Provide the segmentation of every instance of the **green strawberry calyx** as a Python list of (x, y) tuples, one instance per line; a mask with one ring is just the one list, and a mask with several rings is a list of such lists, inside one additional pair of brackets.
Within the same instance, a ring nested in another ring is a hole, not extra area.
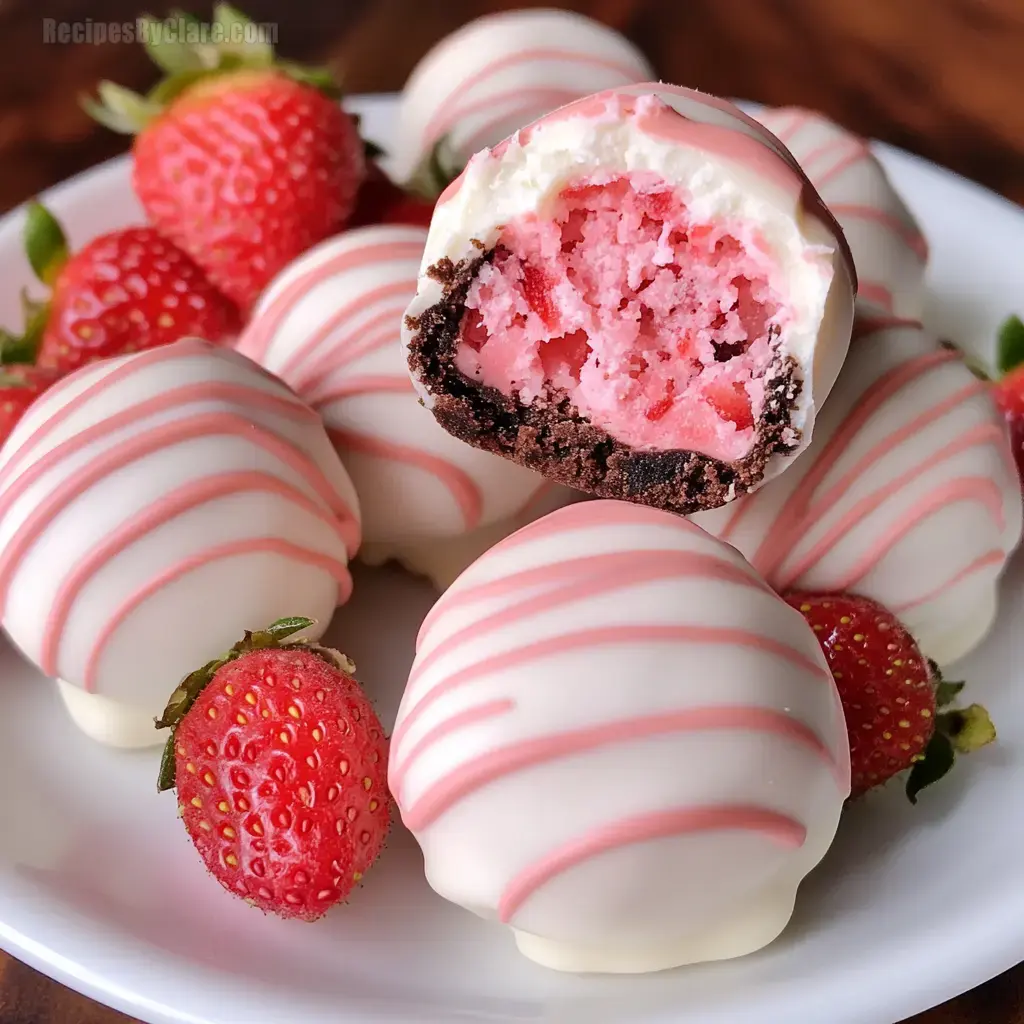
[(171, 102), (197, 83), (239, 72), (275, 71), (334, 98), (340, 98), (341, 90), (332, 71), (325, 67), (313, 67), (277, 58), (267, 30), (224, 2), (214, 6), (212, 23), (206, 24), (185, 13), (173, 10), (165, 20), (144, 15), (137, 22), (144, 47), (152, 60), (166, 76), (144, 96), (109, 81), (100, 82), (96, 97), (82, 96), (81, 105), (94, 120), (120, 134), (136, 135), (164, 112)]
[(462, 165), (449, 137), (445, 135), (436, 142), (414, 170), (403, 186), (404, 190), (427, 201), (434, 202), (453, 180), (458, 177), (462, 170)]
[(950, 682), (943, 679), (937, 665), (929, 661), (936, 688), (936, 715), (934, 732), (923, 754), (918, 756), (906, 782), (906, 795), (912, 804), (916, 804), (918, 795), (922, 790), (943, 778), (952, 768), (958, 754), (969, 754), (995, 741), (997, 737), (996, 729), (987, 710), (976, 703), (964, 708), (951, 707), (964, 687), (964, 682)]
[[(61, 225), (51, 212), (35, 199), (26, 204), (23, 241), (27, 259), (37, 279), (49, 289), (53, 288), (69, 257), (68, 243)], [(21, 289), (21, 300), (23, 327), (20, 335), (0, 327), (0, 364), (31, 364), (35, 361), (50, 312), (50, 301), (31, 298), (27, 289)]]
[(1000, 375), (1005, 376), (1020, 366), (1024, 363), (1024, 322), (1018, 315), (1010, 315), (1000, 327), (997, 336), (997, 365)]
[(155, 720), (156, 730), (171, 729), (162, 755), (157, 786), (159, 792), (175, 789), (175, 738), (177, 727), (186, 717), (198, 698), (222, 667), (254, 651), (270, 649), (294, 650), (303, 649), (315, 654), (349, 676), (355, 674), (355, 664), (341, 653), (305, 640), (285, 642), (298, 633), (316, 624), (315, 620), (303, 617), (288, 617), (276, 621), (263, 630), (249, 631), (224, 654), (185, 676), (172, 693), (161, 716)]

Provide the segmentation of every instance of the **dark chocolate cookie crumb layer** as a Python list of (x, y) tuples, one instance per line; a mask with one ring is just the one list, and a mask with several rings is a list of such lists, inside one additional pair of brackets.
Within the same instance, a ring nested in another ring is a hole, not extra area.
[(564, 485), (605, 498), (632, 501), (683, 515), (720, 506), (757, 486), (772, 455), (791, 452), (800, 441), (799, 431), (791, 426), (790, 413), (802, 389), (796, 362), (789, 356), (779, 360), (766, 385), (766, 398), (752, 450), (741, 460), (730, 464), (690, 450), (638, 451), (622, 443), (578, 415), (569, 398), (525, 405), (497, 390), (470, 380), (454, 364), (468, 289), (482, 264), (493, 259), (493, 251), (456, 265), (446, 258), (427, 271), (444, 289), (442, 300), (406, 324), (414, 334), (408, 355), (409, 369), (432, 396), (434, 418), (452, 435), (479, 448), (506, 457)]

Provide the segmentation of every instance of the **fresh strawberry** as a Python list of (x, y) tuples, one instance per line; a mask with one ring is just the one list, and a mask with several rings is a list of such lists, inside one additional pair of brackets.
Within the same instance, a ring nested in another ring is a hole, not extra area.
[(26, 212), (25, 241), (29, 261), (40, 280), (53, 289), (49, 301), (38, 303), (25, 299), (27, 327), (23, 337), (4, 341), (4, 359), (36, 360), (38, 366), (66, 373), (88, 362), (167, 344), (187, 336), (200, 336), (212, 342), (229, 341), (241, 328), (237, 309), (209, 283), (198, 266), (182, 251), (149, 226), (128, 227), (101, 236), (70, 257), (62, 229), (54, 217), (39, 203), (30, 203)]
[(118, 131), (135, 134), (133, 186), (153, 223), (199, 263), (213, 283), (244, 310), (250, 309), (266, 284), (289, 262), (345, 225), (365, 173), (364, 148), (354, 119), (337, 104), (338, 92), (329, 74), (277, 60), (269, 43), (257, 40), (256, 26), (222, 3), (215, 8), (213, 29), (222, 26), (222, 38), (249, 38), (251, 43), (189, 46), (168, 32), (163, 43), (155, 32), (147, 49), (169, 76), (144, 98), (107, 82), (99, 86), (100, 101), (86, 107), (97, 120)]
[(377, 715), (352, 675), (355, 666), (340, 653), (303, 642), (287, 643), (289, 637), (313, 624), (309, 619), (285, 619), (242, 639), (228, 654), (189, 675), (177, 689), (156, 727), (173, 729), (161, 767), (160, 790), (177, 788), (180, 816), (208, 871), (229, 891), (265, 911), (284, 917), (314, 921), (349, 894), (378, 856), (390, 825), (390, 807), (387, 786), (387, 742)]
[(1021, 480), (1024, 481), (1024, 323), (1018, 316), (1011, 316), (1002, 326), (999, 333), (998, 358), (998, 367), (1002, 377), (993, 385), (995, 398), (1007, 421), (1013, 454)]
[(405, 190), (393, 182), (375, 162), (369, 165), (366, 178), (357, 196), (355, 208), (347, 226), (352, 228), (378, 224), (393, 224), (429, 227), (433, 213), (434, 204), (415, 193)]
[(58, 371), (24, 364), (13, 364), (0, 367), (0, 444), (6, 441), (14, 427), (31, 404), (49, 387), (59, 379), (61, 375)]
[(955, 753), (967, 753), (995, 740), (995, 730), (986, 711), (976, 704), (964, 709), (948, 708), (964, 684), (943, 681), (936, 665), (923, 657), (912, 637), (896, 617), (878, 603), (859, 595), (788, 594), (786, 600), (802, 613), (814, 631), (829, 664), (841, 698), (849, 736), (852, 774), (852, 797), (857, 797), (909, 768), (905, 791), (914, 804), (920, 790), (943, 777), (953, 765)]

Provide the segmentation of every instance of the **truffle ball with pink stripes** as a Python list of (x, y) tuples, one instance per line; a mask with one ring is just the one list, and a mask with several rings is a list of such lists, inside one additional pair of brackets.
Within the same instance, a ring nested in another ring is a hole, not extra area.
[(844, 368), (819, 419), (811, 446), (789, 471), (754, 494), (693, 518), (704, 528), (738, 548), (776, 589), (831, 593), (846, 591), (868, 596), (897, 614), (914, 636), (925, 655), (946, 665), (979, 645), (995, 619), (999, 579), (1020, 538), (1022, 525), (1021, 493), (1005, 427), (985, 382), (976, 379), (956, 350), (941, 345), (917, 323), (862, 309)]
[(512, 928), (521, 953), (547, 966), (568, 971), (641, 972), (745, 954), (772, 942), (790, 919), (798, 885), (827, 851), (850, 786), (849, 750), (840, 699), (814, 634), (735, 550), (679, 516), (623, 502), (593, 501), (557, 510), (499, 543), (465, 571), (426, 616), (392, 739), (389, 782), (404, 821), (423, 849), (427, 880), (445, 898)]
[(378, 562), (394, 557), (444, 586), (489, 545), (529, 520), (575, 498), (573, 492), (547, 483), (540, 475), (465, 444), (445, 432), (420, 405), (403, 356), (400, 335), (403, 312), (414, 294), (427, 232), (412, 226), (372, 226), (343, 233), (311, 250), (287, 267), (264, 293), (236, 348), (282, 379), (323, 418), (328, 433), (353, 480), (361, 503), (365, 561)]
[(195, 339), (86, 366), (58, 383), (29, 408), (0, 453), (0, 601), (4, 631), (45, 675), (61, 680), (61, 692), (76, 723), (97, 740), (124, 747), (163, 742), (152, 723), (182, 677), (223, 652), (246, 631), (295, 614), (317, 620), (304, 636), (318, 637), (353, 587), (347, 566), (361, 539), (356, 493), (315, 412), (252, 362), (231, 351)]
[(473, 153), (499, 142), (514, 131), (570, 101), (609, 88), (650, 80), (656, 77), (645, 57), (621, 33), (582, 15), (564, 10), (520, 10), (489, 15), (476, 19), (444, 38), (420, 60), (405, 84), (399, 105), (396, 159), (401, 175), (411, 174), (443, 140), (443, 157), (458, 172)]
[(795, 108), (765, 109), (755, 115), (793, 154), (841, 226), (851, 249), (858, 276), (858, 298), (897, 317), (919, 319), (924, 309), (924, 279), (929, 247), (918, 223), (891, 184), (883, 167), (867, 142), (817, 113)]

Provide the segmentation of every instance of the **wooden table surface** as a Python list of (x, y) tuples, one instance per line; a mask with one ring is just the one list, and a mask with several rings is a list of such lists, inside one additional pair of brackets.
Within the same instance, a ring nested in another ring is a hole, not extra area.
[[(639, 42), (665, 79), (725, 95), (737, 95), (769, 103), (815, 106), (858, 132), (904, 146), (1024, 204), (1024, 0), (563, 0), (563, 4), (600, 18)], [(93, 125), (77, 107), (76, 96), (105, 77), (139, 89), (151, 84), (152, 71), (141, 50), (129, 45), (44, 45), (42, 19), (131, 21), (140, 12), (164, 13), (172, 4), (124, 0), (0, 0), (0, 212), (123, 148), (126, 141)], [(350, 92), (398, 89), (418, 57), (441, 36), (473, 16), (514, 5), (492, 0), (349, 0), (324, 4), (317, 0), (237, 0), (255, 20), (279, 23), (279, 49), (288, 57), (328, 61), (343, 73)], [(115, 1024), (129, 1019), (96, 1005), (0, 954), (0, 1024)], [(1024, 965), (954, 1001), (913, 1018), (913, 1024), (1024, 1024)], [(205, 15), (208, 3), (180, 5)]]

